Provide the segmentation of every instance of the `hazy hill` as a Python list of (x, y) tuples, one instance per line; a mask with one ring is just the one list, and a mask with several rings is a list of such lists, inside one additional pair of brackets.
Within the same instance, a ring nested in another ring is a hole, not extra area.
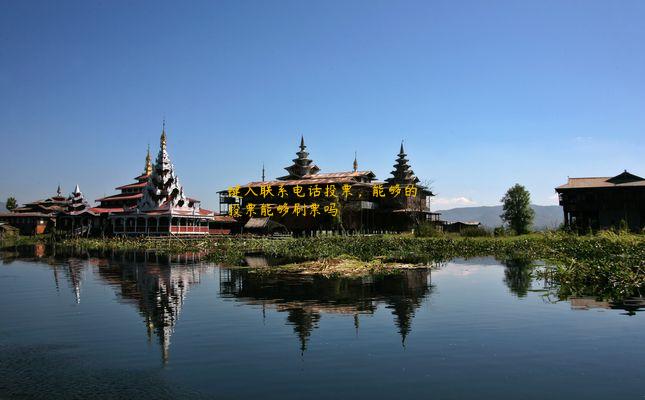
[(0, 202), (0, 212), (6, 211), (6, 204), (4, 202)]
[[(500, 217), (502, 213), (502, 205), (497, 206), (490, 206), (470, 207), (456, 208), (448, 210), (440, 210), (436, 212), (442, 213), (441, 219), (448, 221), (479, 221), (484, 227), (493, 228), (502, 224)], [(557, 228), (563, 221), (563, 213), (561, 206), (547, 206), (531, 205), (535, 212), (534, 229), (541, 230), (548, 228)]]

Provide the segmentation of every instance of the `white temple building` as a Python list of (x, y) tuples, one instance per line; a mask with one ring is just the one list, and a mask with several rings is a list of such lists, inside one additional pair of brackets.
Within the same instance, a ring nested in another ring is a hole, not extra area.
[(138, 236), (170, 235), (197, 236), (209, 234), (209, 222), (214, 221), (216, 217), (212, 211), (200, 208), (200, 201), (186, 196), (167, 151), (167, 140), (164, 124), (160, 140), (160, 149), (138, 203), (133, 207), (111, 212), (108, 218), (112, 227), (113, 234), (118, 235)]

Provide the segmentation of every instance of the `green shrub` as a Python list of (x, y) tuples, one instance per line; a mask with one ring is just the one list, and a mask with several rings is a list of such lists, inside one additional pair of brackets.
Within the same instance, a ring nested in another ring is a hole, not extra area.
[(490, 232), (484, 228), (482, 227), (468, 227), (463, 229), (459, 234), (463, 237), (486, 237), (491, 236)]
[(438, 229), (435, 225), (429, 222), (422, 222), (417, 228), (414, 232), (416, 237), (437, 237), (442, 235), (442, 231)]
[(629, 233), (629, 227), (626, 220), (625, 219), (621, 219), (618, 226), (617, 231), (617, 233), (621, 234)]

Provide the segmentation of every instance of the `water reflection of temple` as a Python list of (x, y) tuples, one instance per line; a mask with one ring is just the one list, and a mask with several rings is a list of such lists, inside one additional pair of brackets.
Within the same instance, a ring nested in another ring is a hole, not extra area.
[(57, 291), (60, 291), (60, 275), (62, 274), (69, 284), (73, 291), (76, 303), (79, 304), (81, 300), (81, 292), (82, 272), (86, 265), (87, 261), (79, 258), (69, 258), (65, 264), (58, 264), (56, 263), (50, 264), (52, 268), (54, 276), (54, 279)]
[(200, 282), (201, 273), (208, 267), (198, 263), (199, 254), (193, 253), (171, 256), (162, 256), (151, 253), (121, 253), (109, 260), (97, 259), (98, 273), (101, 278), (115, 288), (121, 300), (127, 303), (136, 305), (140, 313), (144, 317), (149, 340), (152, 339), (153, 334), (157, 336), (161, 349), (163, 362), (167, 363), (169, 356), (170, 341), (190, 287)]
[(43, 243), (38, 243), (32, 246), (23, 246), (12, 249), (4, 249), (0, 254), (3, 264), (11, 264), (14, 260), (29, 261), (41, 264), (46, 264), (52, 269), (55, 288), (59, 292), (66, 281), (73, 294), (77, 305), (81, 300), (81, 289), (83, 277), (82, 274), (87, 265), (87, 258), (83, 253), (69, 254), (62, 260)]
[(287, 323), (293, 326), (294, 331), (300, 340), (300, 348), (303, 353), (306, 349), (308, 340), (324, 314), (343, 314), (353, 316), (353, 323), (358, 332), (361, 314), (373, 314), (380, 304), (391, 310), (403, 344), (411, 330), (413, 315), (433, 289), (430, 283), (430, 271), (425, 269), (405, 271), (396, 275), (367, 277), (363, 278), (328, 278), (320, 276), (284, 275), (274, 275), (260, 274), (241, 269), (221, 270), (220, 290), (222, 297), (229, 297), (248, 305), (260, 306), (263, 311), (268, 308), (287, 313)]

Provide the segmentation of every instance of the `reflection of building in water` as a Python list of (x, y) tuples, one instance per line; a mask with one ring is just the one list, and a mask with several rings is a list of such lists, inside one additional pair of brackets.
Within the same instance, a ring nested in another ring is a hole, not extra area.
[(223, 296), (231, 297), (246, 304), (262, 306), (263, 311), (268, 307), (287, 314), (287, 323), (291, 324), (301, 343), (301, 351), (305, 352), (308, 340), (313, 330), (317, 328), (323, 313), (352, 315), (355, 327), (358, 331), (360, 324), (360, 314), (373, 314), (381, 303), (391, 310), (403, 343), (411, 329), (411, 322), (417, 309), (431, 292), (429, 281), (430, 274), (429, 270), (409, 270), (397, 275), (353, 279), (335, 278), (327, 278), (320, 276), (282, 275), (268, 275), (252, 273), (247, 270), (221, 270), (220, 291)]
[[(182, 309), (189, 287), (200, 282), (200, 275), (206, 267), (190, 263), (191, 258), (195, 262), (200, 258), (195, 253), (166, 257), (143, 253), (120, 254), (111, 261), (101, 265), (98, 270), (99, 276), (119, 290), (118, 294), (125, 302), (135, 304), (145, 319), (149, 339), (153, 333), (157, 336), (162, 349), (162, 358), (164, 363), (168, 361), (170, 341), (179, 315)], [(123, 260), (123, 264), (116, 261)]]
[(89, 252), (78, 249), (49, 249), (49, 254), (44, 256), (40, 247), (23, 247), (12, 252), (2, 251), (2, 262), (7, 264), (16, 259), (49, 264), (53, 271), (54, 282), (58, 291), (62, 279), (66, 279), (73, 290), (77, 304), (81, 299), (81, 287), (83, 270), (89, 266), (95, 267), (100, 277), (119, 290), (118, 295), (127, 303), (135, 304), (145, 319), (150, 340), (154, 332), (158, 338), (162, 348), (162, 359), (167, 362), (171, 337), (189, 287), (200, 282), (200, 275), (207, 266), (201, 264), (200, 260), (204, 253), (194, 252), (173, 255), (169, 256), (157, 254), (153, 252), (130, 252), (108, 251)]
[(17, 259), (42, 264), (46, 264), (52, 269), (56, 290), (60, 292), (61, 280), (66, 280), (75, 298), (76, 303), (80, 303), (81, 297), (82, 274), (87, 265), (86, 255), (81, 252), (73, 255), (69, 253), (62, 259), (54, 254), (45, 244), (38, 243), (32, 246), (21, 246), (14, 249), (14, 251), (2, 251), (0, 255), (4, 264), (8, 264)]
[(577, 310), (604, 309), (612, 309), (625, 310), (625, 315), (633, 316), (639, 311), (645, 309), (645, 297), (630, 297), (618, 302), (613, 302), (604, 300), (600, 300), (594, 297), (571, 297), (567, 300), (570, 301), (571, 309)]
[(59, 274), (63, 274), (69, 283), (73, 291), (77, 305), (81, 299), (81, 290), (82, 272), (86, 265), (86, 260), (75, 258), (69, 258), (65, 264), (50, 264), (53, 270), (56, 289), (60, 290), (59, 281)]

